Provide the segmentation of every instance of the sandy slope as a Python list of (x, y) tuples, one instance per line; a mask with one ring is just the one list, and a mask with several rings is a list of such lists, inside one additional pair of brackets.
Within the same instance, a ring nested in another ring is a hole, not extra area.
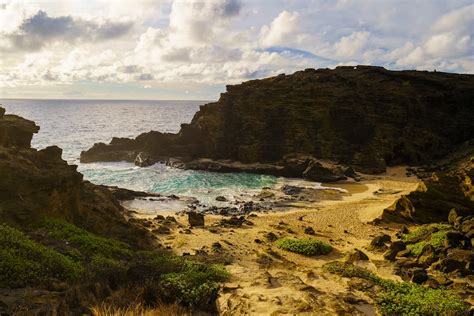
[[(232, 258), (232, 263), (227, 266), (232, 275), (231, 279), (223, 288), (218, 303), (222, 315), (297, 315), (375, 314), (369, 298), (361, 292), (350, 293), (345, 280), (321, 271), (321, 267), (324, 263), (335, 260), (342, 260), (346, 254), (357, 248), (367, 253), (371, 260), (367, 267), (386, 277), (397, 278), (391, 274), (391, 266), (382, 260), (382, 254), (369, 252), (366, 248), (373, 237), (382, 232), (393, 235), (398, 227), (375, 226), (367, 223), (380, 215), (382, 210), (394, 202), (397, 197), (415, 189), (417, 185), (416, 178), (406, 178), (403, 168), (391, 168), (385, 175), (367, 177), (360, 183), (340, 183), (333, 185), (348, 190), (341, 201), (325, 201), (309, 204), (305, 202), (284, 212), (263, 214), (248, 218), (254, 225), (245, 225), (240, 228), (225, 228), (218, 225), (221, 216), (206, 216), (206, 227), (193, 229), (191, 234), (184, 234), (182, 229), (174, 229), (171, 235), (161, 238), (165, 245), (169, 245), (178, 253), (194, 253), (200, 249), (219, 253)], [(318, 257), (306, 257), (277, 249), (265, 236), (269, 231), (281, 236), (310, 237), (304, 233), (304, 227), (311, 227), (317, 232), (315, 237), (330, 243), (335, 248), (329, 255)], [(187, 227), (185, 216), (178, 216), (178, 222)], [(353, 297), (360, 299), (361, 303), (350, 303)], [(219, 243), (221, 247), (213, 247), (213, 243)], [(375, 193), (382, 188), (383, 194)]]

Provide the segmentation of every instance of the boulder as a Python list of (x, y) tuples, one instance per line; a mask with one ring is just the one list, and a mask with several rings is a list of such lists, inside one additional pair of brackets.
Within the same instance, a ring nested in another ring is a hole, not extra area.
[(385, 254), (384, 252), (384, 259), (391, 261), (395, 261), (398, 251), (389, 249)]
[(134, 163), (136, 166), (143, 167), (147, 167), (153, 165), (155, 162), (148, 154), (144, 152), (139, 152), (134, 161)]
[(311, 159), (302, 175), (306, 179), (313, 181), (324, 182), (330, 182), (347, 179), (346, 173), (349, 169), (349, 167), (346, 167), (332, 163), (333, 162)]
[(447, 258), (441, 260), (432, 266), (432, 268), (440, 271), (444, 273), (448, 273), (452, 272), (456, 270), (463, 269), (466, 267), (466, 262), (461, 261), (455, 259)]
[(446, 238), (444, 241), (444, 246), (449, 248), (456, 247), (462, 247), (468, 244), (468, 240), (465, 235), (461, 233), (456, 231), (451, 231), (453, 232), (447, 232), (446, 234)]
[(347, 263), (353, 263), (356, 261), (368, 261), (369, 259), (369, 257), (363, 252), (357, 249), (354, 249), (354, 251), (348, 255), (347, 259), (346, 260)]
[(381, 248), (386, 248), (386, 243), (388, 243), (391, 241), (391, 237), (390, 236), (385, 234), (381, 234), (381, 235), (374, 237), (371, 242), (370, 245), (371, 248), (376, 248), (374, 249)]
[(397, 253), (401, 251), (406, 249), (406, 244), (402, 241), (395, 241), (390, 245), (389, 249), (397, 252)]
[(417, 268), (413, 270), (413, 272), (411, 280), (413, 283), (422, 284), (428, 280), (428, 275), (425, 269)]
[(191, 227), (203, 227), (205, 224), (204, 215), (199, 213), (193, 212), (189, 212), (187, 213), (188, 217), (188, 222)]

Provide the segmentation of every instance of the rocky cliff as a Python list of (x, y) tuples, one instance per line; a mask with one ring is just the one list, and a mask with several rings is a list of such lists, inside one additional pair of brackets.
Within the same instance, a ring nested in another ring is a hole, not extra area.
[(126, 221), (123, 214), (123, 208), (107, 188), (97, 186), (83, 180), (82, 174), (76, 171), (77, 166), (69, 165), (61, 158), (62, 150), (56, 146), (48, 147), (42, 150), (31, 148), (30, 144), (34, 133), (39, 132), (39, 127), (33, 122), (14, 115), (5, 115), (5, 110), (0, 107), (0, 223), (5, 223), (16, 227), (25, 228), (45, 218), (60, 218), (100, 235), (117, 238), (139, 246), (148, 247), (152, 242), (144, 231), (139, 229)]
[[(390, 71), (380, 67), (359, 66), (317, 70), (309, 69), (292, 74), (245, 82), (238, 85), (227, 86), (227, 92), (222, 94), (219, 101), (201, 106), (190, 124), (183, 124), (178, 134), (169, 134), (153, 131), (139, 135), (136, 139), (114, 138), (109, 145), (99, 143), (81, 154), (81, 162), (124, 160), (133, 162), (139, 153), (139, 164), (179, 157), (185, 162), (199, 158), (238, 161), (242, 163), (271, 163), (281, 167), (277, 174), (299, 176), (307, 170), (310, 160), (295, 166), (293, 160), (288, 164), (288, 156), (301, 155), (352, 166), (359, 171), (367, 173), (383, 172), (386, 165), (406, 164), (419, 165), (441, 158), (462, 142), (472, 139), (474, 135), (474, 75), (467, 75), (417, 71)], [(202, 164), (193, 163), (182, 167), (203, 168)], [(219, 167), (214, 164), (212, 168), (229, 170), (226, 165)]]

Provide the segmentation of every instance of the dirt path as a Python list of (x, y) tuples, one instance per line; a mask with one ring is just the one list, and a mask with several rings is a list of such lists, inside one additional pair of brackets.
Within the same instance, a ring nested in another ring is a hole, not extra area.
[[(170, 235), (160, 237), (164, 244), (169, 246), (179, 254), (201, 251), (232, 258), (232, 263), (226, 267), (232, 275), (231, 280), (223, 287), (218, 303), (222, 315), (357, 315), (374, 315), (374, 309), (369, 299), (362, 292), (350, 293), (345, 280), (330, 274), (325, 273), (320, 269), (324, 263), (335, 260), (341, 260), (356, 248), (364, 251), (370, 258), (367, 267), (386, 277), (395, 278), (391, 272), (391, 266), (384, 261), (381, 253), (372, 253), (366, 249), (372, 238), (381, 233), (395, 234), (397, 227), (377, 226), (367, 223), (380, 215), (382, 210), (392, 204), (399, 196), (415, 189), (417, 185), (416, 179), (404, 177), (403, 169), (389, 169), (387, 175), (372, 177), (358, 184), (351, 183), (334, 185), (347, 190), (351, 193), (339, 201), (325, 201), (310, 204), (303, 202), (299, 205), (285, 212), (251, 215), (247, 218), (253, 225), (244, 225), (240, 228), (222, 227), (219, 223), (221, 216), (206, 216), (206, 227), (192, 229), (191, 233), (185, 234), (182, 228), (173, 229)], [(286, 237), (313, 237), (330, 243), (334, 249), (329, 255), (317, 257), (307, 257), (281, 250), (274, 246), (269, 233), (275, 234), (277, 238)], [(186, 216), (178, 216), (178, 223), (187, 228)], [(312, 227), (316, 235), (310, 236), (304, 233), (307, 227)]]

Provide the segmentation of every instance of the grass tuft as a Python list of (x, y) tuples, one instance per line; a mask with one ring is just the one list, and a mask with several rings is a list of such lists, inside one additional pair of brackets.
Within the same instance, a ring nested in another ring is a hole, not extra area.
[(316, 239), (308, 238), (293, 239), (289, 238), (283, 238), (275, 242), (276, 246), (282, 249), (293, 252), (309, 256), (320, 255), (324, 255), (329, 253), (333, 248), (328, 244)]

